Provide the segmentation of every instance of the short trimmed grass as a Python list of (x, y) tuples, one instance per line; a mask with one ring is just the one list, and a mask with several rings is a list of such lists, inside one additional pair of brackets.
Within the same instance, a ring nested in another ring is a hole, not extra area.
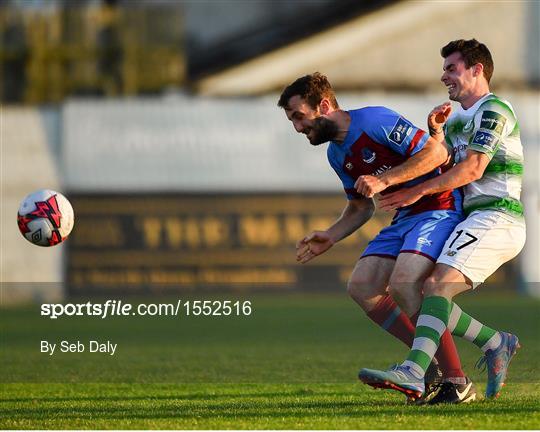
[[(0, 399), (0, 428), (5, 429), (539, 429), (540, 371), (540, 301), (506, 294), (479, 292), (459, 298), (462, 308), (486, 323), (518, 334), (523, 346), (513, 362), (507, 385), (498, 400), (455, 406), (406, 406), (402, 394), (389, 391), (376, 391), (355, 380), (360, 367), (385, 367), (403, 359), (407, 349), (371, 323), (344, 294), (298, 294), (227, 296), (221, 298), (251, 299), (254, 311), (251, 316), (235, 318), (184, 317), (178, 318), (132, 318), (101, 320), (93, 318), (67, 318), (53, 321), (40, 317), (36, 308), (3, 309), (0, 314), (2, 379)], [(39, 341), (42, 337), (49, 340), (108, 339), (118, 343), (117, 354), (112, 357), (105, 354), (60, 354), (53, 356), (39, 353)], [(481, 351), (466, 342), (457, 341), (464, 367), (481, 392), (485, 386), (485, 375), (472, 368)]]

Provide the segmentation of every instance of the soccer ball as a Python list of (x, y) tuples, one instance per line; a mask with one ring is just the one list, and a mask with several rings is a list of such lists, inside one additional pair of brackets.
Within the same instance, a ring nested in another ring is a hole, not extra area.
[(52, 190), (42, 189), (34, 192), (25, 197), (20, 206), (18, 212), (17, 220), (20, 232), (27, 240), (36, 245), (43, 246), (53, 246), (60, 243), (66, 239), (72, 230), (74, 223), (74, 214), (73, 209), (69, 201), (61, 194)]

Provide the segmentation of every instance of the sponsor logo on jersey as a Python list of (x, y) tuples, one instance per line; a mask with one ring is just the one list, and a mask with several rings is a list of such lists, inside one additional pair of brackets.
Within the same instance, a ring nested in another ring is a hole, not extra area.
[(453, 156), (454, 156), (454, 160), (456, 163), (466, 158), (466, 156), (467, 144), (460, 144), (452, 148)]
[(506, 118), (502, 115), (496, 112), (492, 111), (484, 111), (481, 118), (480, 129), (492, 130), (495, 134), (501, 135), (503, 131), (506, 122)]
[(498, 141), (497, 137), (490, 133), (481, 131), (477, 131), (475, 135), (471, 144), (480, 146), (490, 151), (494, 151), (496, 147)]
[(371, 175), (379, 175), (392, 168), (392, 166), (384, 165), (375, 170)]
[(452, 148), (453, 151), (453, 154), (456, 155), (456, 154), (461, 152), (466, 151), (467, 145), (465, 144), (460, 144)]
[(376, 153), (370, 149), (368, 148), (362, 148), (362, 158), (365, 163), (373, 163), (376, 158)]
[(406, 138), (406, 137), (410, 135), (413, 129), (413, 125), (406, 120), (402, 117), (400, 117), (396, 123), (390, 133), (388, 137), (390, 141), (400, 146)]
[(417, 243), (421, 245), (425, 245), (430, 246), (432, 245), (432, 241), (424, 237), (420, 237), (417, 239)]

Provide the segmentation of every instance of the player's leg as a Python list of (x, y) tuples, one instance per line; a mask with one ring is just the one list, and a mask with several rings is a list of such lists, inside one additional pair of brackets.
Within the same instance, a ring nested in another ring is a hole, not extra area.
[(387, 292), (388, 282), (395, 263), (395, 258), (386, 257), (368, 256), (359, 259), (356, 264), (348, 280), (347, 289), (350, 296), (366, 313), (373, 310), (377, 304), (387, 296)]
[[(421, 216), (409, 217), (394, 221), (392, 225), (382, 230), (376, 238), (370, 242), (364, 253), (364, 259), (375, 256), (380, 258), (397, 256), (403, 247), (406, 234), (412, 230), (419, 220), (425, 221), (426, 215)], [(422, 282), (433, 267), (436, 256), (431, 257), (432, 261), (421, 255), (407, 254), (398, 258), (400, 264), (392, 273), (393, 281), (397, 284), (407, 285), (410, 290), (418, 308), (421, 301), (421, 288)], [(388, 331), (410, 346), (411, 327), (415, 327), (405, 314), (401, 313), (391, 297), (385, 297), (378, 303), (376, 308), (368, 309), (364, 306), (369, 317)], [(435, 361), (430, 368), (430, 372), (426, 380), (429, 385), (428, 389), (437, 390), (436, 384), (440, 383), (443, 374)], [(361, 270), (356, 273), (361, 278), (365, 278), (372, 273)], [(435, 392), (427, 392), (426, 400), (433, 396)], [(354, 297), (365, 302), (365, 298), (360, 299), (352, 293), (353, 284), (349, 288)], [(449, 228), (450, 232), (458, 221), (454, 221)], [(442, 242), (435, 253), (439, 254)], [(378, 265), (371, 271), (379, 271)], [(389, 315), (390, 308), (394, 311), (393, 315)], [(426, 218), (431, 218), (431, 214), (427, 214)]]
[(388, 284), (395, 262), (403, 243), (403, 231), (408, 228), (408, 222), (400, 220), (385, 228), (369, 243), (355, 267), (348, 282), (348, 291), (350, 295), (362, 308), (370, 319), (410, 347), (414, 336), (414, 326), (388, 293)]
[(456, 303), (452, 303), (448, 326), (448, 330), (453, 334), (461, 337), (471, 342), (480, 348), (484, 354), (476, 365), (479, 369), (487, 368), (488, 375), (488, 379), (485, 393), (487, 398), (497, 397), (500, 390), (504, 384), (510, 362), (520, 346), (518, 337), (510, 333), (495, 330), (481, 323), (474, 318), (463, 311)]
[[(409, 355), (403, 364), (387, 371), (381, 371), (363, 368), (360, 372), (360, 378), (365, 382), (373, 386), (398, 390), (412, 397), (420, 397), (425, 391), (424, 378), (426, 371), (438, 348), (442, 334), (446, 331), (446, 326), (450, 316), (451, 294), (446, 290), (455, 289), (459, 282), (464, 281), (464, 276), (456, 270), (447, 266), (437, 265), (434, 271), (424, 284), (424, 297), (416, 326), (415, 338)], [(462, 284), (465, 289), (469, 288), (467, 284)], [(437, 288), (432, 292), (430, 288)]]
[[(349, 294), (360, 306), (369, 318), (386, 331), (405, 343), (410, 349), (414, 336), (414, 326), (406, 314), (402, 312), (387, 291), (390, 276), (394, 268), (395, 259), (386, 257), (367, 256), (360, 259), (357, 263), (349, 280), (348, 289)], [(426, 379), (430, 386), (430, 393), (421, 401), (426, 401), (432, 398), (437, 389), (437, 385), (443, 375), (435, 361), (430, 368)]]
[(452, 304), (448, 325), (448, 330), (454, 335), (460, 337), (473, 343), (484, 352), (498, 348), (501, 342), (501, 336), (499, 332), (485, 325), (463, 311), (454, 301)]
[(389, 286), (389, 292), (396, 302), (409, 317), (413, 317), (419, 310), (423, 299), (422, 288), (424, 281), (431, 273), (435, 265), (434, 260), (419, 254), (407, 253), (400, 253), (396, 260), (390, 279)]
[(396, 260), (388, 257), (368, 256), (358, 260), (350, 277), (347, 288), (350, 296), (365, 312), (368, 317), (378, 325), (410, 347), (414, 336), (414, 327), (408, 318), (400, 309), (387, 292), (388, 282)]
[[(422, 310), (425, 315), (424, 319), (425, 329), (420, 329), (421, 323), (419, 319), (411, 353), (404, 365), (418, 372), (417, 365), (423, 360), (422, 368), (427, 369), (425, 356), (431, 343), (436, 343), (437, 333), (432, 330), (438, 330), (440, 324), (435, 320), (439, 318), (453, 334), (464, 337), (479, 346), (485, 354), (480, 363), (486, 365), (488, 372), (488, 378), (485, 395), (489, 398), (496, 397), (504, 384), (510, 362), (519, 347), (519, 341), (516, 335), (495, 330), (479, 322), (469, 315), (463, 312), (451, 299), (456, 295), (473, 287), (471, 280), (455, 269), (444, 264), (437, 264), (436, 271), (426, 282), (424, 289), (426, 294), (432, 302), (431, 307), (424, 310), (424, 303)], [(426, 335), (430, 336), (432, 340), (426, 340)], [(452, 275), (451, 280), (447, 275)], [(423, 335), (425, 340), (420, 339)]]
[[(482, 283), (504, 263), (516, 256), (521, 250), (525, 242), (525, 225), (522, 219), (513, 217), (497, 211), (480, 211), (471, 214), (458, 228), (449, 240), (437, 262), (458, 269), (464, 275), (470, 286), (474, 288)], [(488, 379), (486, 390), (486, 397), (493, 397), (497, 395), (505, 380), (509, 364), (519, 345), (517, 336), (490, 328), (464, 312), (453, 302), (448, 325), (448, 329), (455, 335), (470, 341), (479, 347), (486, 355), (480, 362), (487, 365)]]
[[(441, 403), (445, 402), (458, 403), (471, 401), (476, 399), (476, 390), (471, 381), (463, 372), (458, 352), (450, 332), (446, 331), (443, 335), (435, 356), (443, 376), (433, 376), (429, 373), (425, 377), (426, 386), (424, 396), (419, 402)], [(390, 281), (389, 291), (399, 304), (411, 318), (411, 320), (415, 325), (423, 298), (422, 289), (423, 283), (435, 266), (434, 259), (423, 255), (411, 253), (401, 253), (398, 257)], [(444, 396), (437, 394), (439, 382), (444, 390)], [(463, 389), (467, 390), (464, 394)]]
[(437, 264), (433, 272), (426, 280), (423, 287), (425, 297), (420, 310), (416, 325), (415, 339), (409, 355), (403, 365), (408, 367), (416, 377), (423, 377), (433, 357), (439, 346), (442, 335), (447, 331), (452, 301), (454, 295), (472, 288), (463, 274), (454, 268), (441, 264)]
[[(398, 304), (409, 316), (415, 325), (423, 298), (422, 291), (422, 284), (432, 271), (445, 243), (455, 228), (462, 220), (462, 216), (457, 212), (444, 210), (424, 212), (408, 218), (411, 222), (404, 238), (403, 244), (390, 280), (390, 292)], [(451, 334), (447, 331), (443, 334), (436, 356), (439, 366), (443, 373), (443, 382), (448, 382), (456, 386), (464, 385), (469, 381), (462, 369), (458, 352)], [(468, 397), (475, 397), (472, 393)], [(461, 402), (457, 400), (453, 402)]]

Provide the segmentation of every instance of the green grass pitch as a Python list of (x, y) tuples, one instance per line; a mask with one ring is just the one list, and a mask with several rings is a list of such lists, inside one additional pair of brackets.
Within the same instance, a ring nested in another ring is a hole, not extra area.
[[(372, 389), (356, 380), (360, 367), (386, 367), (405, 358), (406, 348), (370, 322), (344, 293), (327, 294), (223, 295), (219, 298), (252, 300), (252, 316), (233, 318), (185, 317), (169, 318), (132, 317), (101, 320), (94, 318), (64, 318), (53, 321), (40, 317), (37, 308), (0, 309), (1, 351), (0, 429), (363, 429), (540, 429), (540, 313), (540, 301), (508, 294), (495, 294), (486, 289), (457, 298), (462, 308), (489, 325), (519, 334), (522, 347), (513, 361), (506, 386), (499, 399), (458, 406), (406, 406), (402, 394)], [(104, 354), (60, 354), (51, 356), (39, 353), (39, 341), (42, 337), (53, 341), (68, 340), (108, 339), (119, 344), (115, 357)], [(457, 341), (464, 368), (482, 392), (485, 387), (485, 374), (473, 369), (481, 351), (465, 341)], [(210, 293), (200, 299), (218, 298)], [(154, 298), (146, 301), (166, 301)]]

